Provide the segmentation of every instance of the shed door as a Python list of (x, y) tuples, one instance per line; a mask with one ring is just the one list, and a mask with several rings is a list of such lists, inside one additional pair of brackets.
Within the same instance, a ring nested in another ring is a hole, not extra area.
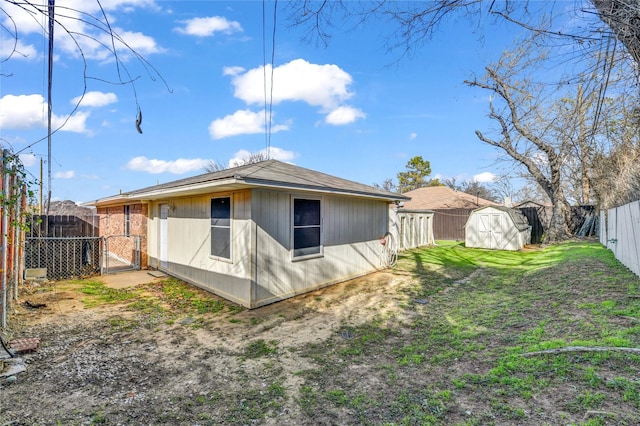
[(489, 248), (494, 249), (502, 249), (503, 238), (502, 225), (502, 214), (491, 214), (490, 233), (490, 244), (491, 244)]
[(159, 258), (161, 267), (167, 267), (167, 233), (168, 227), (167, 223), (169, 208), (169, 204), (160, 204), (160, 218), (159, 241)]
[(491, 248), (490, 222), (490, 214), (478, 214), (477, 228), (479, 247), (487, 248)]
[(502, 228), (502, 214), (478, 214), (478, 237), (480, 247), (494, 249), (500, 249), (501, 247), (503, 235)]

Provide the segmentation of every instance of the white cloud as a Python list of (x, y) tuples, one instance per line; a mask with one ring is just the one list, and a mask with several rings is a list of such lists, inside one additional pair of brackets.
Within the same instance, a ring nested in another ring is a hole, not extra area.
[(193, 159), (180, 159), (169, 161), (154, 159), (149, 159), (143, 156), (139, 156), (131, 159), (125, 166), (126, 169), (137, 171), (141, 171), (154, 174), (164, 173), (181, 174), (203, 169), (210, 164), (210, 160), (197, 158)]
[[(0, 98), (0, 127), (7, 129), (24, 130), (47, 127), (47, 105), (42, 95), (36, 94), (31, 95), (6, 95)], [(86, 119), (91, 115), (87, 112), (76, 112), (72, 117), (52, 115), (52, 125), (54, 129), (62, 128), (59, 130), (66, 131), (77, 132), (81, 133), (86, 131)]]
[[(349, 89), (354, 80), (349, 74), (336, 65), (328, 64), (319, 65), (310, 63), (302, 59), (296, 59), (272, 69), (272, 65), (262, 66), (248, 70), (238, 67), (227, 67), (223, 68), (223, 74), (232, 77), (232, 83), (234, 87), (234, 96), (242, 100), (249, 105), (259, 105), (265, 102), (264, 96), (267, 92), (274, 106), (286, 101), (292, 102), (300, 101), (319, 108), (321, 113), (326, 114), (325, 122), (334, 125), (343, 125), (351, 123), (367, 116), (362, 110), (343, 104), (355, 94)], [(252, 133), (257, 133), (260, 126), (254, 126)], [(216, 120), (217, 125), (223, 126), (222, 120)], [(269, 77), (265, 83), (265, 72)], [(271, 90), (271, 81), (273, 81), (273, 90)], [(235, 117), (247, 119), (247, 117)], [(229, 120), (230, 116), (224, 118)], [(210, 133), (213, 133), (210, 126)]]
[[(276, 147), (271, 147), (269, 150), (269, 154), (268, 158), (286, 162), (290, 162), (299, 156), (299, 154), (293, 151), (286, 150)], [(242, 163), (251, 157), (252, 152), (243, 149), (236, 152), (232, 158), (228, 161), (228, 167), (234, 167)], [(259, 151), (258, 152), (266, 157), (267, 150), (266, 148)]]
[(175, 31), (182, 34), (203, 37), (211, 36), (218, 32), (222, 32), (226, 34), (230, 34), (234, 32), (239, 32), (243, 31), (241, 25), (236, 21), (230, 21), (223, 17), (217, 16), (210, 17), (199, 17), (187, 20), (179, 21), (184, 26), (174, 28)]
[(473, 176), (473, 181), (475, 181), (481, 183), (491, 182), (495, 180), (496, 176), (494, 173), (488, 172), (482, 172), (484, 173), (477, 174)]
[(71, 100), (71, 104), (75, 105), (82, 101), (80, 106), (87, 107), (100, 107), (108, 105), (117, 102), (117, 96), (113, 93), (110, 92), (108, 93), (96, 91), (90, 91), (81, 96), (76, 97)]
[(71, 170), (67, 171), (59, 172), (54, 173), (54, 178), (59, 179), (71, 179), (75, 177), (75, 171)]
[(365, 118), (366, 114), (359, 109), (348, 106), (342, 106), (335, 109), (328, 114), (325, 119), (328, 124), (337, 125), (344, 125), (349, 124), (355, 122), (359, 118)]
[(237, 66), (226, 66), (228, 67), (223, 67), (223, 75), (226, 76), (235, 76), (241, 73), (245, 70), (243, 67)]
[(417, 138), (417, 134), (416, 132), (412, 132), (411, 134), (410, 132), (409, 139), (411, 140), (415, 140)]
[[(212, 139), (217, 139), (244, 134), (250, 134), (263, 133), (265, 130), (265, 111), (255, 112), (248, 110), (237, 110), (233, 115), (228, 115), (223, 118), (212, 121), (209, 127), (209, 133)], [(288, 130), (289, 126), (285, 124), (280, 125), (272, 125), (271, 132), (274, 133), (284, 130)]]
[[(331, 111), (354, 95), (349, 88), (353, 81), (349, 74), (336, 65), (327, 64), (323, 65), (312, 64), (302, 59), (297, 59), (273, 69), (273, 105), (285, 101), (302, 101), (314, 106), (319, 106), (324, 111)], [(250, 105), (264, 103), (265, 84), (264, 73), (270, 76), (272, 65), (267, 65), (266, 70), (261, 66), (242, 73), (236, 68), (225, 68), (226, 73), (233, 76), (232, 82), (235, 96)], [(271, 93), (270, 77), (267, 81), (266, 93)]]
[(2, 37), (0, 40), (0, 58), (5, 59), (10, 58), (15, 59), (34, 60), (38, 59), (38, 53), (33, 44), (26, 45), (20, 40), (10, 39), (6, 37)]
[(19, 158), (22, 163), (25, 167), (29, 167), (35, 165), (37, 162), (37, 158), (34, 154), (28, 153), (30, 154), (19, 154)]
[[(78, 44), (82, 50), (85, 58), (104, 60), (114, 58), (105, 46), (112, 46), (112, 38), (102, 30), (102, 26), (94, 24), (94, 20), (87, 17), (102, 17), (103, 12), (108, 14), (110, 24), (114, 25), (115, 19), (109, 12), (130, 12), (138, 8), (153, 9), (159, 9), (154, 0), (109, 0), (98, 2), (82, 0), (58, 0), (55, 8), (64, 12), (56, 15), (57, 26), (54, 30), (58, 49), (75, 57), (79, 56)], [(18, 32), (18, 37), (31, 33), (42, 34), (42, 22), (45, 15), (40, 4), (21, 4), (17, 6), (5, 1), (2, 6), (4, 13), (0, 19), (5, 28), (13, 28), (14, 22)], [(139, 54), (145, 55), (164, 51), (156, 44), (154, 39), (139, 32), (130, 32), (118, 27), (112, 26), (113, 31), (119, 35), (114, 40), (119, 58), (125, 60), (130, 57), (129, 50), (118, 38), (120, 38)], [(71, 38), (70, 33), (75, 34), (75, 43)], [(87, 36), (77, 36), (82, 34)]]

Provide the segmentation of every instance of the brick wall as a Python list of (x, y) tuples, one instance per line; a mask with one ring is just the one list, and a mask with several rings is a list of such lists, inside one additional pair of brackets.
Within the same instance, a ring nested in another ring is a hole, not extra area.
[[(96, 210), (100, 218), (99, 232), (101, 237), (109, 237), (124, 236), (126, 231), (126, 205), (101, 207)], [(141, 236), (141, 251), (140, 255), (141, 263), (141, 268), (145, 269), (148, 265), (147, 256), (147, 228), (148, 208), (148, 204), (129, 204), (129, 236)], [(120, 243), (122, 242), (115, 243), (115, 237), (109, 245), (109, 251), (125, 259), (131, 257), (132, 244)]]

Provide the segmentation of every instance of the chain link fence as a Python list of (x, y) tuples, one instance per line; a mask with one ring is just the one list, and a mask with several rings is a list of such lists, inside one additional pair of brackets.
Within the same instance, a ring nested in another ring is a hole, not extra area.
[(129, 235), (116, 235), (104, 237), (104, 268), (103, 272), (105, 274), (123, 271), (140, 269), (141, 263), (141, 237)]
[(100, 237), (77, 237), (55, 238), (26, 238), (24, 251), (25, 269), (46, 268), (47, 274), (47, 279), (54, 280), (66, 279), (75, 277), (95, 275), (101, 273), (101, 253), (104, 240)]
[(50, 280), (57, 280), (118, 272), (123, 271), (140, 269), (141, 261), (141, 236), (121, 236), (99, 237), (46, 237), (26, 238), (24, 254), (25, 269), (35, 269), (46, 268), (46, 278)]

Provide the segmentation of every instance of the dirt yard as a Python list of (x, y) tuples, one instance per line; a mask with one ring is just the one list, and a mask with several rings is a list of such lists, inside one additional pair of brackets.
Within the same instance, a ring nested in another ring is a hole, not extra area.
[(467, 249), (456, 243), (403, 253), (395, 269), (373, 274), (254, 310), (247, 310), (172, 278), (153, 278), (130, 289), (122, 284), (107, 286), (98, 278), (27, 286), (21, 289), (21, 301), (2, 336), (7, 340), (39, 337), (39, 349), (24, 356), (27, 371), (0, 379), (0, 425), (361, 425), (501, 425), (517, 426), (562, 425), (640, 425), (640, 280), (613, 258), (612, 253), (597, 243), (578, 241), (561, 245), (510, 252)]
[[(28, 370), (18, 375), (15, 383), (1, 383), (0, 424), (23, 425), (50, 424), (243, 424), (253, 407), (242, 407), (248, 401), (236, 400), (237, 395), (257, 395), (281, 400), (277, 405), (258, 408), (270, 411), (269, 416), (261, 420), (260, 424), (283, 424), (322, 423), (321, 419), (303, 420), (295, 394), (303, 379), (296, 373), (312, 367), (308, 358), (297, 356), (298, 351), (310, 344), (325, 341), (348, 325), (356, 326), (370, 320), (382, 309), (401, 312), (397, 288), (406, 284), (411, 276), (380, 272), (255, 310), (234, 311), (237, 307), (227, 302), (223, 312), (190, 315), (157, 313), (136, 309), (125, 303), (110, 303), (87, 307), (88, 295), (79, 291), (80, 284), (54, 283), (31, 286), (20, 300), (47, 306), (34, 309), (22, 304), (11, 318), (11, 338), (37, 337), (41, 341), (37, 351), (23, 356)], [(229, 404), (206, 404), (227, 397), (232, 396)], [(219, 299), (193, 288), (205, 299)]]

